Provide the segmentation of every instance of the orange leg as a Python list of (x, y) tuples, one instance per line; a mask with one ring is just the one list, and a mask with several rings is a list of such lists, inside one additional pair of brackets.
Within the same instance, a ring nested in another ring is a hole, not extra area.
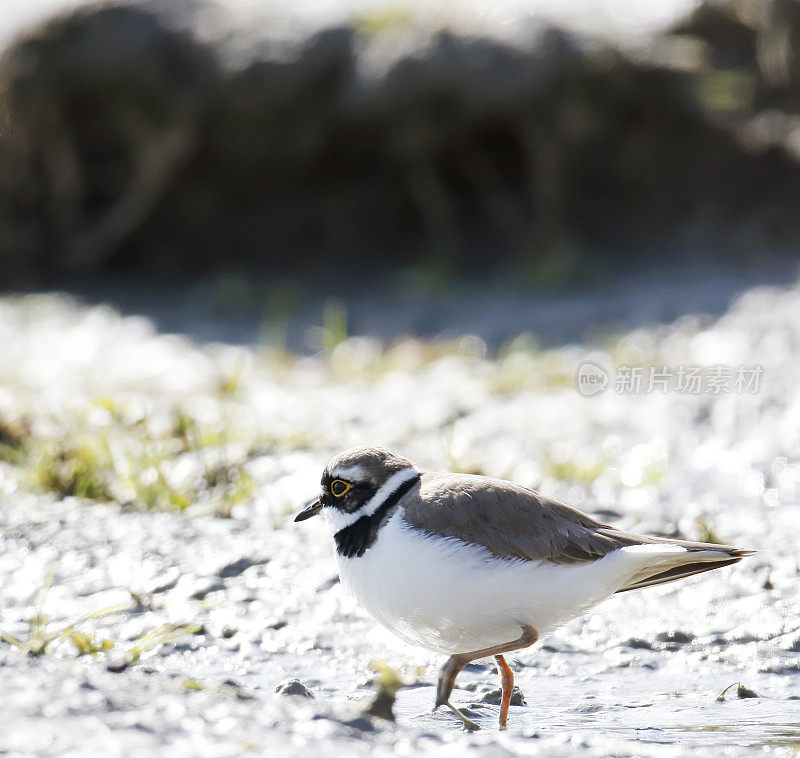
[(499, 728), (503, 731), (506, 727), (509, 707), (514, 684), (514, 677), (513, 672), (502, 655), (494, 655), (502, 681), (502, 695), (499, 720)]
[[(458, 654), (451, 656), (440, 671), (436, 700), (434, 711), (442, 705), (446, 705), (462, 722), (468, 730), (479, 729), (478, 725), (471, 721), (449, 702), (450, 697), (458, 674), (466, 664), (478, 659), (493, 655), (502, 659), (510, 678), (510, 684), (508, 688), (508, 696), (509, 702), (513, 683), (513, 674), (500, 654), (528, 647), (536, 642), (538, 638), (538, 632), (532, 627), (525, 625), (522, 629), (522, 637), (509, 643), (468, 653)], [(508, 703), (501, 707), (501, 728), (505, 728), (505, 717), (507, 717)], [(503, 677), (503, 697), (505, 703), (506, 691), (506, 672), (501, 668), (501, 673)]]

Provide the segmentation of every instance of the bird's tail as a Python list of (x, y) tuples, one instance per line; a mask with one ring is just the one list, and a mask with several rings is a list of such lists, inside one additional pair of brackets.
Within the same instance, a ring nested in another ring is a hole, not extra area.
[(623, 592), (669, 582), (699, 573), (730, 565), (737, 562), (754, 551), (723, 545), (672, 540), (659, 540), (658, 542), (622, 547), (622, 552), (639, 553), (642, 561), (629, 579), (617, 592)]

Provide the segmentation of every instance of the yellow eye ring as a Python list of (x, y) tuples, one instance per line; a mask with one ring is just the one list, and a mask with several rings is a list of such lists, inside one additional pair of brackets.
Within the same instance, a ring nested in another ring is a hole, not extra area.
[(348, 492), (351, 487), (351, 485), (343, 480), (339, 479), (336, 479), (331, 482), (330, 486), (330, 490), (333, 495), (338, 498), (344, 496)]

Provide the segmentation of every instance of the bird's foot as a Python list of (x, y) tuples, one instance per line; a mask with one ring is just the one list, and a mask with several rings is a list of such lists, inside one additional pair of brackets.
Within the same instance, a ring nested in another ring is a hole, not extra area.
[(464, 728), (469, 732), (480, 730), (480, 726), (462, 713), (459, 709), (452, 705), (448, 700), (442, 703), (437, 703), (433, 710), (435, 712), (440, 705), (444, 705), (451, 710), (451, 711), (461, 722)]

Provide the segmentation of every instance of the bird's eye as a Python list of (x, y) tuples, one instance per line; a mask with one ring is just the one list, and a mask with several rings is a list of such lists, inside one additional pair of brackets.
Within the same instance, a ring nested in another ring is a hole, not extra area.
[(330, 489), (331, 493), (336, 497), (341, 497), (350, 489), (351, 485), (344, 481), (340, 479), (336, 479), (331, 482)]

